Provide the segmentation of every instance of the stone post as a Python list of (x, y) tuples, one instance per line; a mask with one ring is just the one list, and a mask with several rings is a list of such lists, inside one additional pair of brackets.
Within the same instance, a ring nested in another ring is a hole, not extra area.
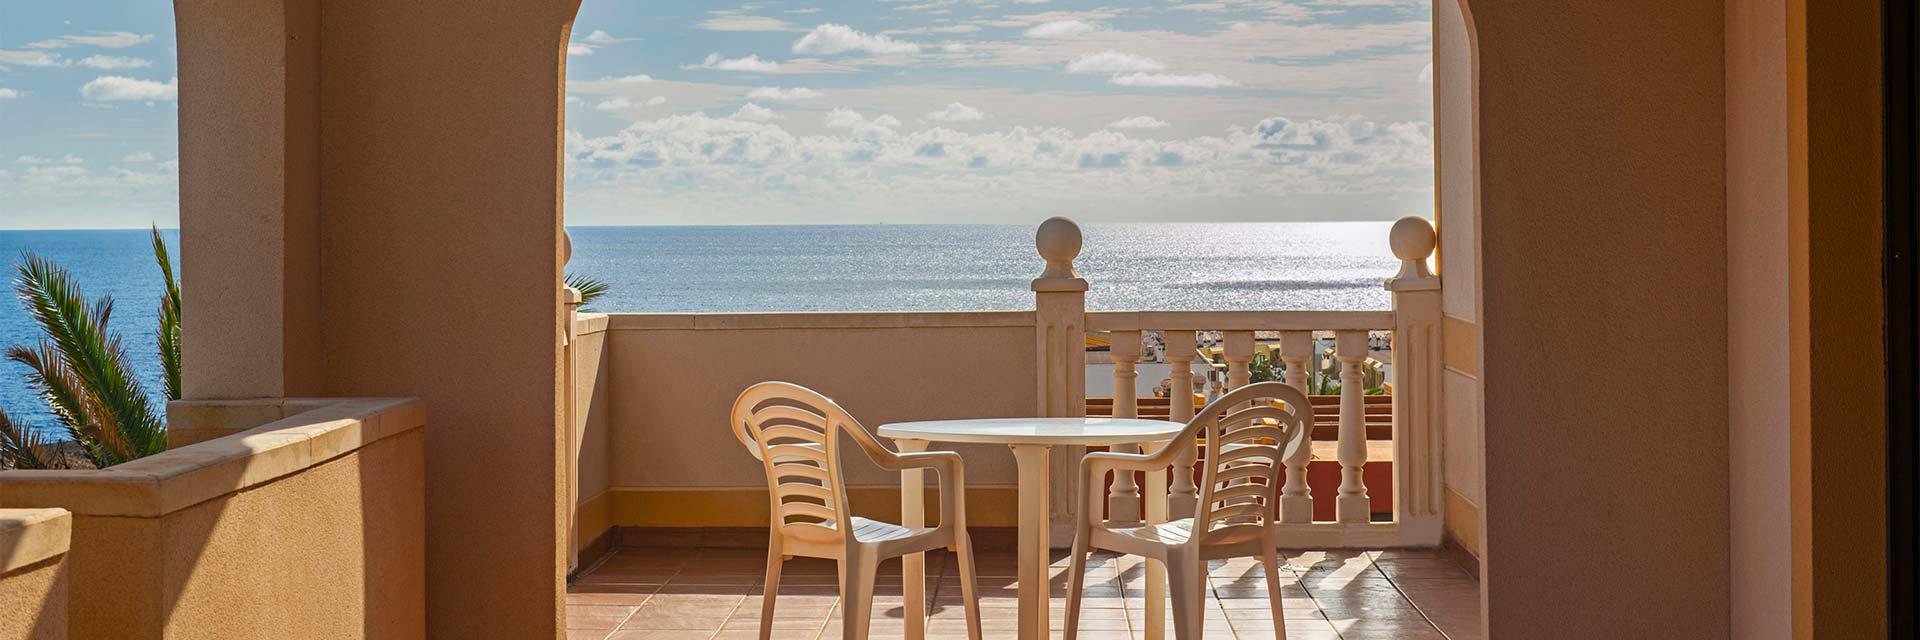
[(1441, 420), (1441, 345), (1442, 291), (1440, 278), (1431, 272), (1427, 263), (1436, 246), (1435, 230), (1426, 219), (1410, 216), (1395, 222), (1390, 233), (1390, 246), (1402, 263), (1401, 271), (1384, 284), (1392, 294), (1395, 319), (1392, 348), (1392, 369), (1395, 463), (1395, 512), (1403, 530), (1403, 541), (1438, 541), (1442, 522), (1443, 495)]
[[(1037, 415), (1047, 417), (1079, 417), (1085, 415), (1085, 293), (1089, 284), (1073, 270), (1073, 262), (1082, 247), (1081, 229), (1066, 217), (1053, 217), (1043, 222), (1036, 231), (1036, 249), (1046, 263), (1045, 271), (1030, 284), (1036, 298)], [(1052, 541), (1055, 546), (1071, 545), (1078, 467), (1085, 447), (1061, 447), (1052, 453), (1050, 485), (1053, 491), (1051, 502)]]

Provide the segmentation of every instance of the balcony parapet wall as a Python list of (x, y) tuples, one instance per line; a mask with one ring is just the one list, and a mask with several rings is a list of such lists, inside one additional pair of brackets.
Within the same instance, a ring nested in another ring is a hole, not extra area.
[(72, 517), (63, 509), (0, 509), (0, 640), (58, 640), (68, 637), (66, 631), (68, 605), (66, 556), (70, 544)]
[(59, 508), (71, 512), (72, 546), (66, 557), (68, 586), (75, 601), (114, 604), (71, 611), (65, 628), (69, 637), (352, 638), (379, 635), (416, 638), (424, 634), (424, 405), (412, 399), (352, 398), (180, 402), (170, 409), (184, 435), (199, 437), (230, 433), (102, 470), (0, 471), (0, 508)]

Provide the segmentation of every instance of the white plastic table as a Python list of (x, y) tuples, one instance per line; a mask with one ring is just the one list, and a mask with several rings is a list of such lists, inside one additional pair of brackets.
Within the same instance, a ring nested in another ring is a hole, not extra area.
[[(1009, 445), (1017, 464), (1018, 500), (1017, 560), (1018, 636), (1021, 640), (1042, 640), (1048, 637), (1049, 599), (1048, 552), (1049, 548), (1050, 448), (1056, 445), (1114, 445), (1166, 441), (1180, 432), (1186, 425), (1158, 420), (1098, 418), (1008, 418), (895, 423), (880, 426), (877, 434), (895, 440), (900, 451), (925, 451), (929, 442)], [(908, 639), (925, 636), (924, 554), (916, 554), (903, 559), (903, 590)], [(902, 471), (902, 524), (909, 527), (924, 526), (924, 479), (920, 470)], [(1147, 598), (1161, 597), (1162, 586), (1148, 582)], [(1165, 501), (1164, 494), (1150, 498)]]

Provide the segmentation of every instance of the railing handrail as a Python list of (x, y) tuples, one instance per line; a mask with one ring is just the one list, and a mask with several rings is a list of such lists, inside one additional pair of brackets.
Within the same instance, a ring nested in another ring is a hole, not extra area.
[(607, 314), (609, 331), (656, 330), (734, 330), (825, 329), (1032, 327), (1034, 322), (1034, 310), (1009, 311), (875, 311), (819, 312), (615, 312)]
[(1374, 311), (1350, 310), (1236, 310), (1232, 311), (1100, 311), (1087, 313), (1087, 329), (1102, 331), (1271, 331), (1294, 330), (1325, 331), (1348, 330), (1391, 330), (1394, 326), (1394, 312), (1390, 310)]

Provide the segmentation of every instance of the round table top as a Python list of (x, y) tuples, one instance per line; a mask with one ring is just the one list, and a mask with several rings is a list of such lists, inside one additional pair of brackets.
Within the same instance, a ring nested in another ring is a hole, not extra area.
[(877, 431), (880, 436), (897, 439), (913, 439), (952, 443), (1060, 445), (1101, 445), (1126, 444), (1168, 440), (1185, 428), (1185, 424), (1158, 420), (1099, 418), (998, 418), (907, 422), (882, 425)]

